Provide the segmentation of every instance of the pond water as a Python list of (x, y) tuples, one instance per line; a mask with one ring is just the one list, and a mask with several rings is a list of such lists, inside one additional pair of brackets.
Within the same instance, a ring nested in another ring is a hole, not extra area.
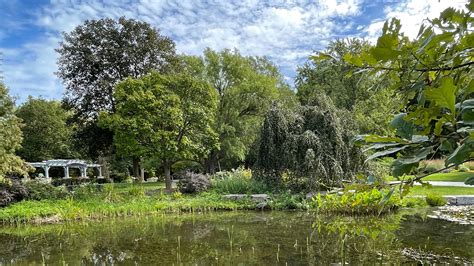
[(397, 213), (380, 217), (357, 217), (318, 215), (304, 212), (248, 212), (215, 212), (199, 214), (166, 215), (122, 218), (56, 225), (0, 227), (0, 264), (64, 264), (75, 265), (79, 264), (172, 265), (286, 265), (345, 263), (355, 264), (398, 263), (419, 261), (474, 262), (474, 225), (461, 225), (440, 220), (427, 218), (425, 213), (410, 213), (402, 211)]

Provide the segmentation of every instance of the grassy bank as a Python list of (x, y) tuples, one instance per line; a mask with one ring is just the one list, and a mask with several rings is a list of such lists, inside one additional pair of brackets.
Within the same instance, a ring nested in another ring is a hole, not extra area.
[(161, 196), (157, 197), (153, 196), (116, 196), (116, 198), (112, 198), (102, 195), (86, 199), (77, 200), (72, 198), (67, 199), (34, 201), (30, 200), (17, 203), (0, 210), (0, 220), (4, 223), (40, 223), (69, 221), (87, 219), (93, 219), (105, 217), (151, 214), (155, 213), (202, 212), (220, 210), (232, 210), (255, 209), (255, 203), (246, 200), (238, 201), (223, 200), (219, 195), (211, 193), (204, 193), (194, 196), (181, 196), (177, 199), (172, 196)]

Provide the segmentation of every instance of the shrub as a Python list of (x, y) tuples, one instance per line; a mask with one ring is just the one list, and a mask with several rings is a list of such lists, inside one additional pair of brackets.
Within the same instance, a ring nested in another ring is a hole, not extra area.
[(272, 209), (283, 210), (305, 209), (306, 209), (310, 208), (303, 196), (299, 194), (294, 195), (290, 193), (286, 192), (278, 195), (273, 198), (270, 203)]
[(146, 195), (145, 194), (144, 186), (136, 184), (138, 185), (132, 185), (128, 193), (131, 197), (138, 198), (142, 198)]
[(404, 197), (402, 201), (402, 204), (404, 207), (411, 208), (426, 207), (427, 205), (427, 204), (426, 200), (422, 197)]
[(62, 199), (66, 198), (69, 194), (65, 186), (56, 187), (51, 184), (42, 182), (35, 180), (30, 180), (32, 181), (25, 182), (25, 186), (29, 192), (28, 199), (34, 200), (51, 199)]
[(232, 171), (219, 172), (212, 176), (212, 186), (215, 191), (219, 193), (239, 194), (262, 193), (267, 192), (268, 188), (266, 184), (260, 181), (253, 179), (251, 171), (243, 168), (239, 168)]
[(401, 206), (401, 202), (400, 197), (387, 190), (379, 190), (374, 188), (371, 190), (356, 192), (345, 191), (343, 195), (333, 194), (329, 194), (322, 197), (320, 193), (314, 199), (316, 206), (319, 211), (328, 212), (359, 214), (367, 214), (384, 213), (396, 209)]
[(73, 191), (73, 196), (75, 199), (79, 199), (86, 200), (97, 196), (100, 190), (99, 189), (97, 185), (95, 184), (87, 183), (89, 184), (82, 184), (78, 186), (75, 187)]
[(180, 177), (180, 181), (178, 183), (178, 188), (180, 192), (185, 193), (198, 193), (206, 190), (209, 189), (209, 188), (211, 184), (208, 176), (203, 174), (195, 173), (187, 171), (183, 173)]
[(430, 206), (434, 207), (439, 206), (443, 206), (447, 204), (447, 202), (441, 195), (434, 193), (428, 193), (425, 199), (427, 204)]
[(80, 178), (56, 178), (52, 180), (51, 184), (54, 186), (61, 186), (63, 185), (67, 187), (74, 186), (76, 186), (87, 183), (90, 183), (91, 181), (90, 179)]

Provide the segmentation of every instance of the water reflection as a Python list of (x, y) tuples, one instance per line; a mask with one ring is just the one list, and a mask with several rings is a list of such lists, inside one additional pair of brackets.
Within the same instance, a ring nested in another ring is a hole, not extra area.
[(463, 257), (467, 260), (474, 260), (473, 249), (474, 229), (472, 225), (459, 225), (443, 221), (424, 218), (424, 215), (401, 212), (397, 214), (378, 217), (323, 216), (312, 213), (296, 212), (228, 212), (173, 216), (149, 216), (57, 225), (6, 227), (0, 228), (0, 264), (56, 264), (60, 263), (75, 264), (136, 264), (187, 265), (254, 264), (312, 264), (349, 263), (353, 264), (382, 262), (401, 263), (412, 260), (401, 253), (405, 247), (449, 257)]

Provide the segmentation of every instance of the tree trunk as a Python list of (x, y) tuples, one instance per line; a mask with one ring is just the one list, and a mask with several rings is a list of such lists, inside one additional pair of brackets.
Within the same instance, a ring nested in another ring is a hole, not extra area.
[(171, 193), (172, 189), (171, 174), (171, 163), (165, 160), (164, 162), (163, 160), (163, 165), (165, 178), (166, 192), (167, 193)]
[(133, 176), (138, 180), (141, 182), (142, 182), (140, 172), (140, 159), (138, 157), (134, 157), (133, 160)]
[(210, 152), (208, 158), (206, 158), (204, 164), (206, 173), (211, 174), (215, 174), (216, 170), (216, 164), (218, 163), (217, 156), (217, 152), (213, 150), (213, 151)]

